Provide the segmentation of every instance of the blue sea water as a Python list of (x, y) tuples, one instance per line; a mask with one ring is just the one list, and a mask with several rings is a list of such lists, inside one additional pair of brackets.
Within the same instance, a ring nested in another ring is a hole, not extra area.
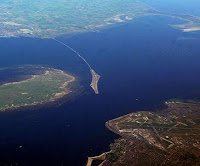
[(64, 70), (76, 76), (87, 93), (70, 102), (54, 106), (29, 110), (0, 113), (0, 165), (10, 165), (8, 164), (35, 166), (43, 165), (54, 166), (74, 166), (85, 165), (88, 156), (93, 156), (105, 151), (109, 150), (109, 144), (113, 142), (118, 136), (108, 130), (104, 125), (107, 120), (132, 112), (139, 110), (151, 110), (158, 107), (166, 100), (173, 98), (185, 96), (191, 98), (200, 96), (200, 57), (199, 53), (200, 37), (200, 33), (184, 33), (169, 26), (171, 24), (178, 22), (178, 20), (159, 16), (155, 17), (151, 16), (137, 19), (132, 22), (108, 29), (103, 30), (97, 33), (88, 33), (71, 36), (63, 36), (59, 39), (68, 44), (86, 58), (91, 65), (101, 77), (99, 84), (100, 95), (95, 95), (89, 85), (91, 78), (89, 70), (85, 64), (78, 57), (61, 45), (52, 40), (46, 39), (16, 38), (0, 38), (0, 67), (6, 67), (15, 65), (32, 64), (47, 65)]
[(147, 0), (143, 0), (141, 1), (159, 10), (166, 12), (172, 13), (187, 14), (193, 15), (200, 16), (200, 1), (198, 0), (189, 0), (191, 1), (185, 0), (161, 0), (157, 1)]

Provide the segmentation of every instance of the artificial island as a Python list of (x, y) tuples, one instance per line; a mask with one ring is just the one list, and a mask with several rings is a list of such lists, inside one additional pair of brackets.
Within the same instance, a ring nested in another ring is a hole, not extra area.
[(193, 166), (200, 165), (200, 103), (196, 102), (175, 102), (171, 101), (165, 103), (167, 108), (157, 111), (141, 111), (134, 113), (129, 114), (106, 122), (106, 127), (113, 132), (121, 136), (114, 143), (110, 145), (110, 151), (94, 157), (89, 157), (88, 160), (87, 166), (91, 166), (93, 160), (102, 160), (101, 166), (139, 166), (143, 165), (156, 166), (160, 166), (177, 165), (182, 166), (189, 165)]
[(0, 70), (0, 75), (3, 79), (3, 82), (0, 82), (0, 111), (11, 110), (25, 106), (31, 106), (40, 104), (44, 104), (50, 102), (55, 101), (67, 95), (72, 92), (70, 87), (75, 81), (75, 77), (68, 74), (61, 70), (56, 69), (48, 67), (29, 65), (19, 66), (15, 67), (7, 68)]

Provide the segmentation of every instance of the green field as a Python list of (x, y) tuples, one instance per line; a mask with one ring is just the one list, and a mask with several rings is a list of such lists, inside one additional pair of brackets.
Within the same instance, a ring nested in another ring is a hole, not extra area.
[[(35, 105), (40, 103), (44, 103), (55, 100), (62, 97), (70, 92), (70, 88), (69, 90), (68, 85), (69, 82), (73, 82), (75, 79), (71, 76), (67, 74), (60, 70), (58, 70), (51, 68), (41, 68), (41, 70), (37, 68), (36, 73), (29, 76), (30, 78), (16, 82), (6, 83), (0, 86), (0, 110), (6, 110), (4, 109), (14, 108), (27, 105)], [(33, 67), (29, 68), (27, 69), (30, 70), (35, 67), (32, 66)], [(22, 69), (26, 71), (26, 67)], [(20, 73), (22, 73), (21, 70), (22, 70), (20, 67)], [(21, 78), (23, 74), (20, 74), (19, 77), (21, 76)], [(27, 78), (27, 74), (26, 72), (26, 76)]]
[(76, 1), (70, 0), (36, 0), (32, 1), (28, 0), (2, 0), (0, 3), (0, 36), (8, 37), (13, 36), (22, 36), (37, 37), (46, 38), (59, 36), (65, 34), (77, 33), (81, 32), (90, 31), (96, 30), (105, 26), (121, 22), (129, 21), (138, 16), (151, 11), (152, 9), (137, 0), (127, 0), (125, 4), (123, 0), (91, 0), (93, 1), (83, 0)]
[(86, 32), (97, 31), (101, 29), (118, 23), (122, 23), (130, 21), (142, 16), (155, 15), (159, 15), (168, 16), (173, 18), (177, 18), (181, 20), (186, 23), (176, 25), (172, 25), (173, 28), (176, 28), (186, 32), (196, 31), (200, 31), (200, 21), (199, 17), (189, 15), (168, 13), (160, 11), (147, 5), (139, 0), (126, 0), (126, 2), (122, 0), (81, 0), (77, 1), (71, 0), (33, 0), (35, 1), (27, 0), (0, 0), (0, 37), (10, 37), (23, 36), (28, 37), (51, 38), (68, 34), (72, 34)]

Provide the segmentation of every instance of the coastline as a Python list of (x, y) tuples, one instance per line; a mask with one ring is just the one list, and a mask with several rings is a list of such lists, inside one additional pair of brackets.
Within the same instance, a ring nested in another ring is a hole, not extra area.
[[(156, 165), (160, 162), (158, 161), (162, 156), (163, 160), (161, 163), (166, 162), (165, 157), (170, 157), (174, 152), (179, 151), (178, 155), (175, 155), (172, 159), (167, 162), (172, 163), (176, 163), (173, 161), (183, 162), (178, 156), (183, 156), (189, 153), (194, 156), (194, 158), (198, 158), (199, 155), (200, 143), (197, 141), (199, 137), (199, 121), (198, 119), (200, 103), (199, 102), (183, 101), (185, 102), (175, 101), (167, 101), (164, 103), (168, 108), (159, 110), (151, 111), (139, 111), (121, 116), (117, 118), (110, 120), (105, 123), (106, 128), (112, 132), (120, 136), (120, 138), (116, 139), (114, 143), (110, 144), (110, 150), (112, 150), (113, 154), (114, 161), (110, 160), (104, 160), (105, 166), (115, 166), (123, 163), (123, 164), (128, 166), (130, 162), (133, 162), (133, 160), (140, 165), (144, 165), (148, 164), (152, 165)], [(148, 157), (145, 159), (141, 160), (136, 157), (145, 153)], [(150, 164), (149, 158), (153, 157), (154, 162)], [(198, 160), (192, 160), (192, 157), (190, 162), (198, 163)], [(191, 152), (191, 147), (194, 149)], [(136, 158), (132, 158), (133, 155)]]
[[(57, 72), (61, 73), (61, 74), (71, 78), (69, 81), (64, 82), (60, 88), (63, 91), (54, 94), (54, 96), (48, 101), (35, 102), (31, 104), (26, 104), (14, 106), (6, 108), (4, 108), (0, 109), (0, 113), (1, 112), (13, 111), (17, 109), (22, 109), (22, 108), (38, 106), (46, 105), (48, 103), (53, 103), (66, 96), (72, 92), (68, 87), (70, 83), (72, 83), (76, 81), (76, 78), (73, 76), (63, 71), (58, 69), (49, 68), (47, 69), (53, 70)], [(45, 73), (44, 74), (36, 75), (32, 75), (31, 78), (24, 80), (16, 82), (6, 83), (0, 86), (5, 86), (15, 84), (24, 83), (22, 82), (27, 82), (41, 76), (41, 75), (45, 76), (44, 75), (48, 74), (49, 71), (45, 71)]]

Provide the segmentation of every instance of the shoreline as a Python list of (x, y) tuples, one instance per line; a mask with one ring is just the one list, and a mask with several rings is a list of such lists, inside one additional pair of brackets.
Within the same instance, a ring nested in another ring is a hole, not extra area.
[[(153, 157), (154, 161), (151, 165), (158, 164), (157, 157), (155, 156), (163, 156), (163, 162), (165, 162), (165, 156), (170, 157), (176, 151), (180, 150), (180, 156), (184, 155), (183, 149), (197, 157), (199, 154), (198, 147), (200, 150), (200, 145), (198, 141), (199, 134), (195, 132), (199, 131), (199, 123), (198, 119), (200, 103), (191, 101), (173, 101), (165, 101), (164, 104), (168, 107), (160, 110), (142, 111), (138, 111), (121, 116), (108, 121), (105, 124), (106, 128), (112, 132), (120, 136), (120, 138), (116, 139), (110, 148), (113, 152), (117, 157), (113, 164), (108, 160), (104, 160), (105, 166), (110, 165), (114, 166), (115, 164), (124, 163), (124, 165), (127, 165), (135, 160), (141, 165), (145, 165), (150, 163), (148, 159), (150, 157)], [(145, 152), (148, 158), (141, 160), (137, 158), (137, 154), (144, 154)], [(174, 158), (181, 162), (179, 156), (174, 156)], [(196, 142), (195, 147), (191, 153), (190, 149), (194, 146), (194, 142)], [(173, 163), (174, 159), (168, 162)], [(130, 157), (135, 155), (135, 158)], [(123, 124), (124, 122), (124, 126), (120, 126)]]
[(45, 73), (38, 75), (32, 75), (31, 78), (24, 80), (16, 82), (6, 83), (1, 85), (1, 86), (5, 86), (15, 84), (24, 83), (22, 82), (27, 82), (36, 78), (42, 75), (45, 75), (49, 73), (49, 70), (54, 71), (61, 73), (61, 74), (71, 78), (71, 80), (64, 82), (60, 88), (63, 91), (55, 93), (54, 95), (49, 101), (35, 102), (31, 104), (26, 104), (14, 106), (6, 108), (4, 108), (0, 109), (0, 113), (1, 112), (13, 111), (17, 109), (22, 109), (26, 107), (30, 107), (46, 105), (48, 103), (53, 103), (60, 99), (61, 99), (71, 93), (72, 91), (68, 88), (69, 84), (76, 81), (76, 78), (73, 76), (63, 71), (58, 69), (48, 68), (46, 69), (49, 69), (45, 71)]

